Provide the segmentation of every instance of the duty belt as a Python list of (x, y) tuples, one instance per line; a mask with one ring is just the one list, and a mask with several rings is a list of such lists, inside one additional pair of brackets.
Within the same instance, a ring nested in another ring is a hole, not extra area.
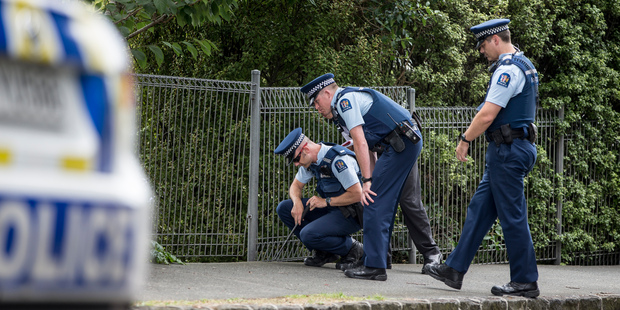
[(487, 141), (496, 143), (496, 145), (505, 144), (511, 144), (514, 139), (518, 139), (529, 140), (533, 143), (533, 139), (529, 139), (524, 128), (511, 129), (509, 124), (505, 124), (498, 129), (490, 133), (485, 133)]
[(387, 146), (391, 145), (396, 152), (400, 153), (405, 149), (405, 145), (402, 136), (408, 139), (415, 144), (421, 140), (420, 135), (414, 130), (420, 130), (418, 125), (411, 119), (400, 123), (395, 122), (397, 127), (386, 136), (378, 143), (373, 147), (370, 150), (377, 153), (379, 155), (384, 151)]

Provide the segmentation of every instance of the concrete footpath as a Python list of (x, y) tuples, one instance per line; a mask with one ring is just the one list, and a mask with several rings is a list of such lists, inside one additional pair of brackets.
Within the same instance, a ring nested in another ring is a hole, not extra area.
[[(244, 309), (306, 309), (354, 310), (459, 309), (620, 309), (620, 266), (567, 266), (539, 265), (539, 287), (542, 295), (536, 299), (516, 297), (498, 297), (491, 294), (490, 290), (493, 285), (508, 283), (509, 279), (509, 265), (472, 265), (465, 277), (462, 290), (454, 290), (427, 275), (420, 274), (421, 264), (396, 264), (388, 273), (387, 281), (372, 281), (347, 278), (342, 272), (334, 268), (335, 264), (328, 264), (320, 268), (304, 266), (302, 262), (243, 262), (238, 263), (214, 263), (179, 265), (150, 265), (150, 275), (134, 309), (202, 309), (207, 308), (223, 310)], [(360, 298), (352, 301), (334, 300), (303, 305), (299, 295), (338, 294)], [(168, 304), (161, 301), (173, 301)], [(286, 299), (280, 297), (295, 297)]]

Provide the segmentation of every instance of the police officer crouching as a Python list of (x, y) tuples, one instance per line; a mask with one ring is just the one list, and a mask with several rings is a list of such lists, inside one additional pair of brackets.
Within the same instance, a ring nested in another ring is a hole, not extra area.
[[(291, 229), (295, 229), (294, 233), (310, 251), (314, 251), (314, 255), (305, 259), (304, 264), (308, 266), (320, 267), (327, 263), (335, 262), (340, 258), (335, 268), (340, 269), (341, 265), (357, 261), (363, 256), (363, 245), (354, 239), (350, 235), (360, 230), (362, 221), (362, 210), (360, 202), (362, 189), (360, 170), (353, 152), (339, 145), (324, 143), (315, 143), (304, 135), (301, 128), (297, 128), (286, 136), (274, 152), (287, 158), (289, 164), (294, 163), (299, 169), (289, 189), (290, 198), (279, 203), (276, 211), (283, 223)], [(316, 192), (320, 195), (307, 198), (302, 198), (303, 188), (313, 178), (317, 179)], [(306, 207), (308, 213), (303, 214)]]

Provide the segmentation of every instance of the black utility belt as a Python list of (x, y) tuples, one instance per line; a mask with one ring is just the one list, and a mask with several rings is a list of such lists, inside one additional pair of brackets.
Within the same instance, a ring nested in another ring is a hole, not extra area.
[(522, 128), (512, 129), (509, 124), (502, 125), (500, 128), (490, 133), (485, 134), (487, 141), (496, 143), (496, 145), (505, 144), (512, 144), (514, 139), (518, 139), (527, 140), (534, 144), (537, 136), (537, 128), (532, 122), (528, 126), (529, 131), (525, 131), (525, 128), (521, 127)]
[(414, 144), (418, 143), (421, 139), (420, 133), (416, 132), (417, 125), (410, 125), (413, 123), (410, 121), (404, 121), (400, 123), (397, 123), (397, 127), (372, 148), (370, 149), (372, 152), (376, 152), (380, 154), (384, 151), (387, 145), (391, 145), (394, 149), (398, 153), (402, 152), (405, 148), (405, 144), (402, 138), (403, 135), (408, 139)]

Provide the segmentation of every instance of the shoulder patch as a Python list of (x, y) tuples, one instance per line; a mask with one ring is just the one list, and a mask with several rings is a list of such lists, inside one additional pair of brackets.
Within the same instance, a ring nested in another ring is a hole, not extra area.
[(348, 168), (346, 164), (342, 159), (338, 159), (334, 164), (338, 173), (341, 173)]
[(339, 102), (341, 110), (343, 113), (351, 109), (352, 109), (352, 107), (351, 103), (348, 99), (344, 99)]
[(511, 77), (510, 76), (508, 73), (502, 73), (499, 77), (497, 84), (504, 87), (508, 87), (510, 82)]

